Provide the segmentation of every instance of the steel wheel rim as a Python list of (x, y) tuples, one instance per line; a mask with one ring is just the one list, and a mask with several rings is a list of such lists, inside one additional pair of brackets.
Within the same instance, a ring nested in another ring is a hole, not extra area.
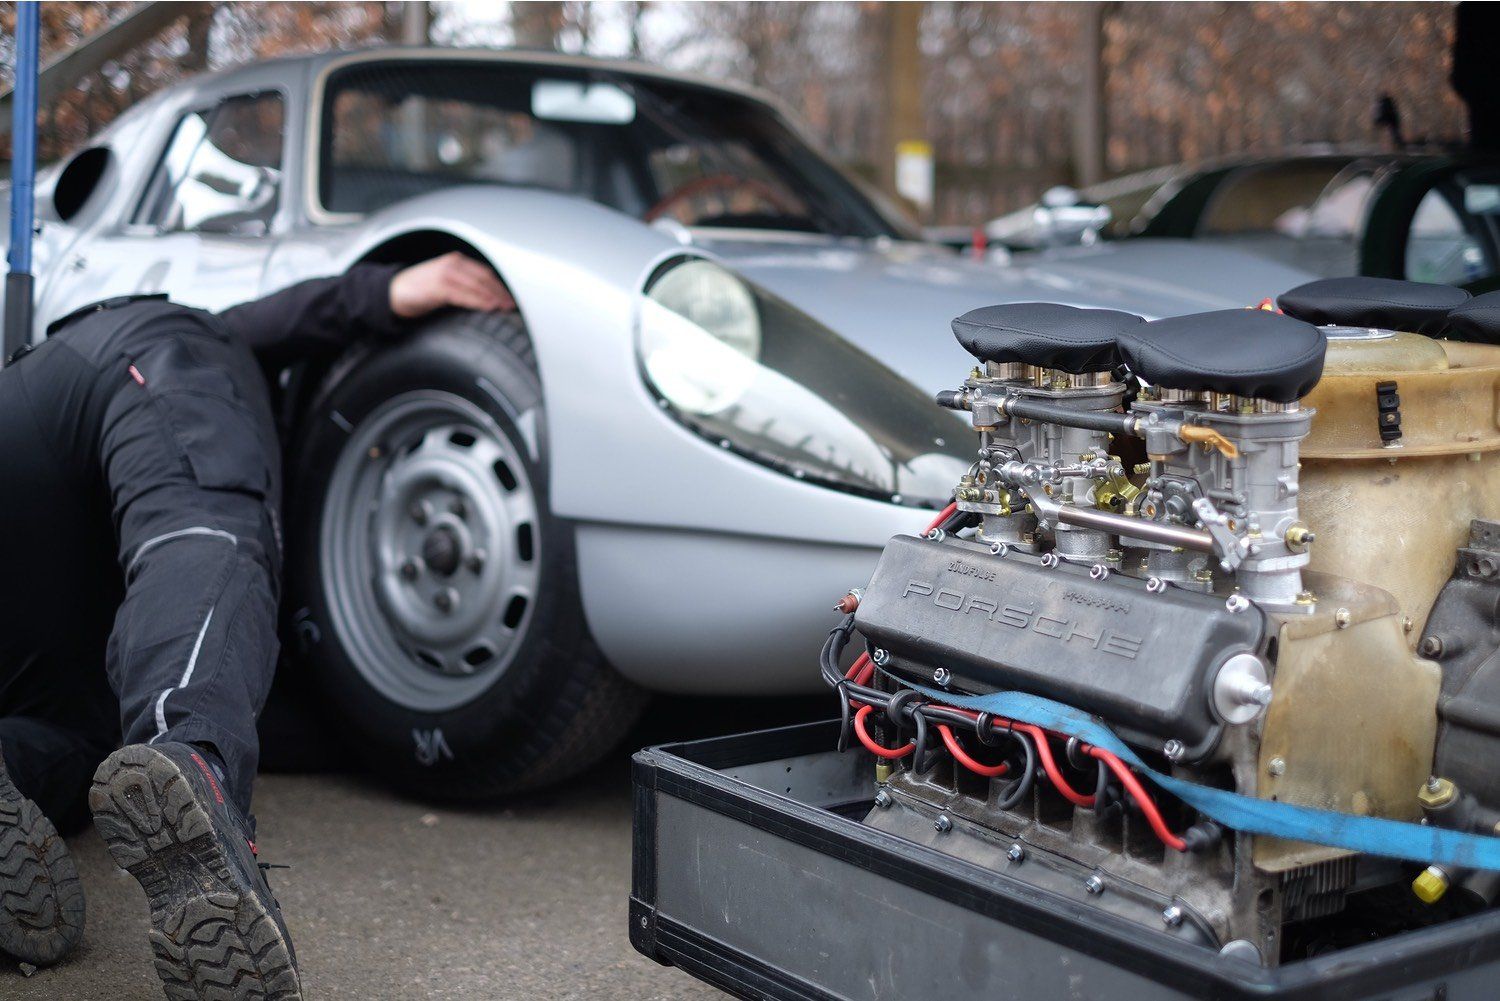
[(335, 632), (357, 670), (382, 696), (410, 709), (437, 713), (465, 704), (484, 692), (508, 669), (526, 636), (536, 601), (542, 556), (537, 498), (518, 449), (488, 414), (463, 397), (440, 391), (418, 391), (394, 397), (372, 412), (352, 433), (337, 458), (325, 498), (319, 538), (323, 589)]

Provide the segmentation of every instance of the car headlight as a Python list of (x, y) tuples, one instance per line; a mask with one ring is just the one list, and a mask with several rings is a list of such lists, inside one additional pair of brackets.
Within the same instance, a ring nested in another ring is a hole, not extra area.
[(743, 281), (721, 266), (703, 259), (686, 259), (658, 275), (649, 288), (642, 308), (639, 348), (648, 379), (672, 405), (695, 414), (711, 414), (723, 410), (741, 397), (753, 380), (761, 346), (761, 323), (755, 299)]
[(685, 256), (662, 266), (647, 284), (640, 308), (637, 348), (643, 378), (671, 416), (712, 442), (798, 479), (898, 503), (941, 505), (968, 465), (966, 426), (918, 389), (799, 310), (711, 261)]

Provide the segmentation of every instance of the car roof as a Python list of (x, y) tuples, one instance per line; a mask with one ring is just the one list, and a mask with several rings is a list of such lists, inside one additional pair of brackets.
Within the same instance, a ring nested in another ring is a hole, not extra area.
[(689, 72), (672, 70), (634, 60), (563, 54), (550, 50), (524, 48), (408, 46), (391, 45), (335, 50), (311, 54), (274, 57), (223, 70), (196, 76), (183, 83), (188, 86), (233, 87), (239, 77), (259, 76), (267, 66), (278, 66), (317, 74), (333, 66), (417, 59), (458, 63), (479, 61), (500, 65), (606, 70), (623, 76), (674, 83), (733, 95), (769, 106), (786, 114), (787, 108), (775, 95), (748, 85)]

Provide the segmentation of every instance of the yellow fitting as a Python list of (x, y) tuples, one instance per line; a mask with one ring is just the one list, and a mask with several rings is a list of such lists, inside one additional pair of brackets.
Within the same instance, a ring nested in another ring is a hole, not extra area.
[(1453, 802), (1457, 796), (1458, 792), (1456, 785), (1451, 781), (1445, 778), (1438, 778), (1424, 784), (1418, 795), (1419, 804), (1426, 810), (1440, 809), (1447, 806)]
[(1215, 429), (1203, 425), (1183, 424), (1178, 433), (1180, 440), (1187, 444), (1202, 443), (1217, 450), (1227, 458), (1236, 458), (1239, 454), (1236, 446)]
[(1303, 552), (1312, 544), (1315, 538), (1314, 532), (1305, 524), (1301, 522), (1296, 522), (1287, 529), (1284, 538), (1287, 545), (1293, 552)]
[(1415, 878), (1412, 884), (1413, 893), (1425, 904), (1433, 905), (1440, 901), (1446, 893), (1450, 885), (1450, 880), (1447, 874), (1437, 866), (1430, 866)]
[(887, 762), (883, 760), (878, 760), (875, 765), (875, 778), (877, 783), (884, 784), (888, 782), (892, 773), (892, 766)]

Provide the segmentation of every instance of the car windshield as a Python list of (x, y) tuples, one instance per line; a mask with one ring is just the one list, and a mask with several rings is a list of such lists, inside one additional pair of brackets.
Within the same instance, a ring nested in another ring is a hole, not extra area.
[(323, 209), (331, 213), (366, 214), (417, 194), (459, 184), (528, 186), (581, 196), (650, 222), (669, 219), (688, 226), (788, 230), (836, 236), (915, 238), (911, 228), (808, 146), (774, 112), (758, 102), (725, 91), (599, 69), (546, 68), (472, 60), (364, 62), (332, 72), (324, 92), (318, 192)]

